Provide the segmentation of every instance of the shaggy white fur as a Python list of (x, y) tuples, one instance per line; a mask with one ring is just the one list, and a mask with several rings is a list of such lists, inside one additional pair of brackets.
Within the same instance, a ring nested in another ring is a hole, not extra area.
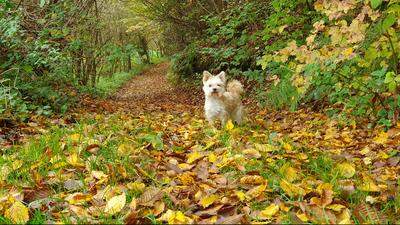
[(226, 86), (226, 75), (224, 71), (215, 76), (207, 71), (203, 71), (203, 90), (205, 94), (205, 116), (207, 120), (211, 123), (218, 119), (221, 119), (222, 125), (226, 123), (228, 119), (231, 119), (240, 125), (242, 123), (243, 111), (243, 107), (240, 96), (243, 91), (243, 86), (239, 81), (235, 80), (230, 81)]

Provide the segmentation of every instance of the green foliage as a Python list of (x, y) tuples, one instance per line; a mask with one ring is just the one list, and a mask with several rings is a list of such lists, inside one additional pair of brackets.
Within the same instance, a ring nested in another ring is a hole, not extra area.
[[(398, 68), (398, 53), (400, 49), (398, 45), (399, 33), (394, 30), (399, 13), (399, 4), (392, 0), (389, 4), (382, 4), (382, 1), (371, 1), (371, 7), (366, 3), (349, 0), (341, 3), (347, 5), (348, 9), (343, 12), (343, 7), (338, 7), (340, 2), (334, 1), (330, 4), (318, 0), (314, 5), (318, 16), (312, 18), (313, 29), (302, 29), (307, 31), (306, 35), (288, 39), (283, 47), (273, 51), (266, 49), (265, 54), (259, 62), (267, 71), (274, 65), (270, 63), (278, 63), (292, 72), (290, 76), (285, 75), (296, 89), (301, 102), (326, 102), (341, 108), (340, 113), (373, 119), (378, 119), (378, 123), (389, 126), (391, 117), (394, 124), (397, 120), (399, 103), (397, 95), (400, 79), (397, 74)], [(288, 82), (280, 82), (278, 86), (286, 87)], [(278, 77), (283, 78), (282, 74), (274, 72)], [(286, 104), (292, 104), (288, 100)]]
[[(37, 2), (22, 2), (18, 6), (11, 0), (0, 1), (0, 112), (2, 116), (18, 120), (25, 120), (32, 113), (47, 115), (66, 112), (78, 99), (80, 92), (87, 92), (99, 87), (99, 91), (93, 92), (104, 94), (111, 93), (131, 76), (126, 75), (133, 74), (142, 69), (141, 65), (151, 60), (158, 60), (160, 56), (158, 51), (143, 50), (133, 34), (125, 35), (127, 27), (119, 24), (118, 18), (111, 17), (107, 23), (99, 21), (99, 13), (109, 14), (108, 10), (120, 7), (120, 5), (111, 4), (100, 7), (87, 1), (78, 7), (73, 0), (58, 2), (41, 1)], [(113, 28), (107, 28), (108, 23), (112, 27), (114, 22), (118, 26), (118, 34), (109, 33)], [(119, 12), (111, 12), (111, 16), (116, 16)], [(99, 32), (104, 29), (103, 35)]]
[(264, 45), (262, 39), (262, 24), (259, 23), (267, 16), (266, 11), (269, 5), (263, 4), (258, 4), (254, 2), (242, 4), (233, 4), (226, 10), (219, 14), (212, 14), (204, 16), (201, 20), (208, 26), (199, 40), (191, 43), (183, 52), (176, 55), (172, 64), (172, 73), (178, 78), (184, 80), (190, 78), (200, 79), (198, 75), (204, 70), (226, 70), (235, 76), (244, 75), (242, 71), (246, 71), (245, 76), (255, 80), (262, 80), (264, 75), (256, 64), (257, 57), (262, 53), (261, 50)]
[(114, 93), (116, 91), (126, 82), (134, 76), (141, 72), (142, 70), (146, 68), (146, 66), (141, 64), (137, 64), (139, 65), (135, 65), (134, 69), (129, 72), (124, 72), (116, 73), (111, 76), (103, 76), (99, 78), (99, 80), (96, 85), (96, 91), (102, 96), (107, 96)]

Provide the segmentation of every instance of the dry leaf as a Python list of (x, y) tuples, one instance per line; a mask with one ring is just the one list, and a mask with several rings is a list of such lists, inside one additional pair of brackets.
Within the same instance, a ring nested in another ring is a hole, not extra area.
[(125, 193), (120, 194), (122, 195), (115, 196), (110, 199), (107, 203), (105, 208), (104, 211), (106, 214), (113, 215), (121, 211), (125, 205), (126, 203), (126, 197)]
[(5, 217), (15, 223), (24, 223), (28, 222), (29, 218), (29, 212), (27, 207), (22, 203), (18, 201), (17, 201), (13, 203), (10, 208), (7, 209), (4, 214)]
[(275, 204), (271, 204), (271, 205), (267, 207), (263, 210), (260, 212), (259, 216), (264, 219), (269, 219), (273, 217), (271, 216), (274, 216), (279, 210), (279, 206)]
[(206, 197), (204, 197), (202, 198), (199, 203), (203, 208), (206, 208), (211, 205), (217, 200), (218, 200), (219, 197), (216, 195), (210, 195)]
[(256, 175), (249, 175), (245, 176), (240, 179), (240, 183), (243, 184), (257, 185), (266, 183), (266, 181), (262, 176)]
[(282, 179), (280, 183), (280, 185), (283, 190), (287, 195), (291, 197), (304, 196), (305, 194), (305, 190), (299, 186), (297, 185), (295, 185), (283, 179)]
[(346, 178), (350, 178), (354, 176), (355, 172), (356, 172), (354, 166), (352, 164), (345, 162), (346, 163), (342, 163), (337, 166), (339, 172), (342, 176)]

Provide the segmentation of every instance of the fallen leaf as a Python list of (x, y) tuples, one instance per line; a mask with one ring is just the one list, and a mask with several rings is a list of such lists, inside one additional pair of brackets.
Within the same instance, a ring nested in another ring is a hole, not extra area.
[(262, 218), (269, 219), (273, 217), (271, 216), (274, 216), (279, 210), (279, 206), (275, 204), (271, 204), (271, 205), (267, 207), (263, 210), (260, 212), (259, 216)]
[(253, 199), (261, 195), (266, 189), (267, 185), (265, 184), (261, 185), (260, 185), (253, 188), (246, 192), (246, 195), (248, 199)]
[(197, 151), (192, 152), (194, 153), (189, 153), (187, 156), (187, 163), (190, 164), (198, 160), (198, 159), (202, 159), (200, 158), (205, 157)]
[(226, 124), (225, 125), (225, 129), (229, 131), (230, 131), (234, 128), (234, 124), (233, 124), (232, 120), (228, 120)]
[(240, 183), (243, 184), (257, 185), (266, 183), (266, 181), (262, 176), (256, 175), (249, 175), (245, 176), (240, 179)]
[(261, 154), (255, 149), (245, 149), (247, 150), (243, 150), (243, 153), (245, 157), (249, 158), (253, 158), (257, 159), (261, 157)]
[(358, 187), (359, 190), (367, 192), (379, 192), (380, 190), (380, 188), (372, 181), (373, 180), (368, 179), (364, 180), (362, 184), (359, 186)]
[(105, 208), (104, 211), (106, 214), (113, 215), (121, 211), (125, 205), (126, 203), (126, 197), (125, 193), (120, 194), (122, 195), (115, 196), (110, 199), (107, 203)]
[(304, 196), (305, 194), (305, 190), (299, 186), (297, 185), (295, 185), (283, 179), (282, 179), (280, 183), (280, 185), (283, 190), (287, 195), (291, 197)]
[(374, 142), (378, 144), (385, 144), (388, 140), (388, 134), (386, 132), (382, 131), (374, 138)]
[(27, 207), (22, 203), (18, 201), (17, 201), (13, 203), (10, 208), (7, 209), (4, 214), (5, 217), (10, 220), (14, 223), (25, 223), (29, 221), (29, 211)]
[(352, 164), (345, 162), (344, 163), (338, 164), (338, 166), (337, 167), (339, 172), (342, 176), (346, 178), (350, 178), (354, 176), (355, 172), (356, 172), (354, 166)]
[(156, 216), (160, 215), (163, 211), (164, 213), (165, 207), (165, 203), (162, 201), (159, 201), (155, 202), (153, 213)]
[(75, 193), (68, 195), (65, 199), (69, 204), (76, 205), (80, 205), (85, 203), (91, 200), (94, 197), (90, 194), (85, 194), (78, 192), (76, 193)]
[(199, 203), (203, 208), (206, 208), (211, 205), (217, 200), (218, 200), (219, 197), (216, 195), (209, 195), (209, 196), (202, 198)]

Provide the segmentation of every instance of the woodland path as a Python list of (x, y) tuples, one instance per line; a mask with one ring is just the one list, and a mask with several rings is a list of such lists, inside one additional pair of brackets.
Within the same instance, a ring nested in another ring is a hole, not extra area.
[[(348, 123), (308, 109), (300, 109), (294, 112), (265, 110), (253, 110), (246, 122), (240, 126), (228, 125), (219, 129), (209, 126), (204, 120), (202, 112), (203, 98), (201, 88), (176, 88), (166, 81), (168, 62), (153, 66), (134, 77), (109, 99), (103, 100), (83, 99), (83, 108), (74, 114), (80, 119), (68, 122), (66, 117), (51, 122), (52, 126), (24, 144), (9, 150), (10, 157), (3, 157), (0, 180), (1, 188), (7, 192), (0, 197), (0, 208), (8, 210), (4, 217), (15, 222), (32, 220), (41, 223), (125, 223), (130, 224), (166, 222), (173, 224), (203, 223), (232, 224), (256, 222), (289, 223), (312, 223), (350, 224), (356, 220), (362, 223), (384, 223), (388, 221), (398, 221), (398, 184), (400, 168), (400, 125), (385, 132), (379, 129), (366, 129), (367, 124)], [(380, 205), (387, 207), (386, 211), (378, 210)], [(40, 209), (40, 214), (31, 214)]]
[(138, 113), (155, 112), (159, 111), (163, 112), (178, 113), (186, 112), (200, 109), (202, 106), (202, 101), (203, 95), (200, 88), (194, 89), (183, 88), (175, 87), (167, 81), (167, 74), (169, 66), (169, 62), (164, 62), (147, 69), (138, 75), (134, 77), (112, 96), (111, 96), (107, 102), (111, 105), (113, 110), (122, 110), (134, 113)]

